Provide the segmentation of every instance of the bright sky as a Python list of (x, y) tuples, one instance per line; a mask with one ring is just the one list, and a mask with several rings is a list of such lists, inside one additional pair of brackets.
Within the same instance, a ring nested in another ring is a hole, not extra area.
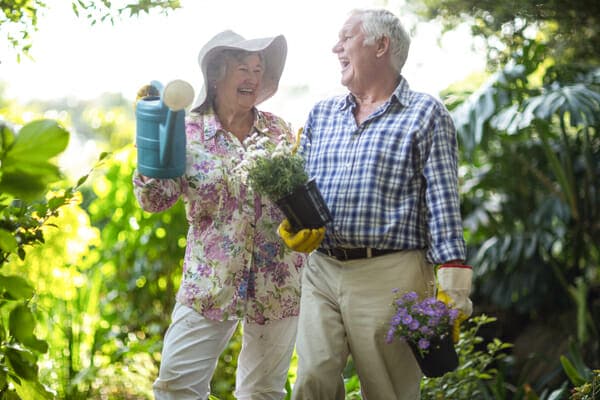
[(337, 38), (337, 34), (349, 11), (354, 8), (383, 7), (395, 12), (412, 33), (412, 42), (408, 60), (403, 73), (413, 89), (437, 95), (446, 86), (484, 68), (483, 56), (472, 52), (467, 30), (449, 34), (438, 44), (438, 28), (430, 24), (418, 24), (415, 18), (403, 12), (404, 0), (252, 0), (182, 0), (183, 8), (166, 16), (156, 15), (125, 19), (113, 25), (100, 23), (92, 28), (86, 19), (76, 19), (67, 0), (46, 0), (50, 8), (40, 20), (38, 32), (34, 35), (32, 53), (34, 61), (24, 59), (18, 64), (12, 51), (5, 43), (0, 44), (0, 80), (6, 82), (7, 97), (24, 101), (35, 98), (46, 99), (70, 96), (77, 98), (93, 98), (104, 92), (120, 92), (132, 100), (138, 88), (151, 80), (167, 82), (173, 79), (187, 79), (197, 92), (202, 81), (197, 61), (198, 51), (209, 38), (222, 30), (231, 29), (248, 38), (285, 34), (288, 44), (288, 57), (278, 93), (258, 108), (278, 113), (297, 127), (301, 125), (314, 102), (326, 96), (346, 92), (339, 83), (340, 67), (331, 49)]

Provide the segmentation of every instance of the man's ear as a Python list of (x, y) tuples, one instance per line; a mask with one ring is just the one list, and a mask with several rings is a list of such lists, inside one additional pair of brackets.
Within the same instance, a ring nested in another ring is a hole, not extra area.
[(376, 42), (377, 49), (376, 47), (376, 58), (380, 58), (389, 51), (390, 45), (390, 41), (389, 37), (385, 36), (380, 37)]

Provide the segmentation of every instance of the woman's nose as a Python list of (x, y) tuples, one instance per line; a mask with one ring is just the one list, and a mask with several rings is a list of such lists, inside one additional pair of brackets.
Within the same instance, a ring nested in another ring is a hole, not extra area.
[(254, 85), (259, 85), (261, 81), (261, 77), (260, 74), (255, 74), (251, 73), (247, 75), (245, 79), (246, 83), (248, 83)]

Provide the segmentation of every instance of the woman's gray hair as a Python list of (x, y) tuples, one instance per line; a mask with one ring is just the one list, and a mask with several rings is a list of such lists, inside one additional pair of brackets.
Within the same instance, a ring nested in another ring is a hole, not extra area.
[(206, 85), (207, 91), (207, 98), (214, 99), (215, 91), (215, 86), (217, 82), (225, 77), (227, 70), (227, 61), (231, 59), (241, 63), (245, 57), (254, 54), (258, 55), (265, 69), (265, 58), (261, 52), (252, 52), (243, 50), (227, 49), (217, 53), (208, 60), (206, 70), (207, 81)]
[(390, 41), (391, 61), (393, 67), (400, 74), (407, 59), (410, 45), (410, 37), (398, 17), (388, 10), (382, 9), (354, 9), (350, 14), (359, 18), (362, 23), (362, 30), (365, 35), (364, 45), (371, 45), (384, 36), (388, 37)]

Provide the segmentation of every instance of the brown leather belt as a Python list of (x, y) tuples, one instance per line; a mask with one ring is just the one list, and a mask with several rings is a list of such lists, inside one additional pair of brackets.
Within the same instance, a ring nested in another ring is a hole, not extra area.
[(337, 247), (329, 249), (322, 248), (318, 248), (317, 251), (341, 261), (345, 261), (357, 259), (370, 258), (392, 253), (400, 251), (401, 250), (389, 249), (361, 248), (343, 248)]

